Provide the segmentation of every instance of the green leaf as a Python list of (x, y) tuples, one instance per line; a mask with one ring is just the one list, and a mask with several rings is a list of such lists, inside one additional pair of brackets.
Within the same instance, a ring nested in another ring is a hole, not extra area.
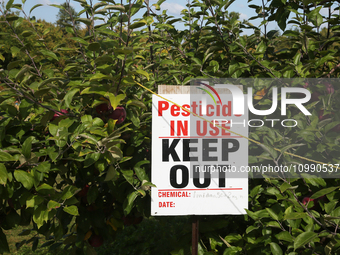
[(92, 185), (89, 190), (87, 194), (87, 198), (88, 204), (91, 204), (95, 202), (96, 198), (97, 198), (99, 193), (98, 191), (98, 187), (96, 185)]
[(59, 61), (59, 60), (55, 53), (52, 52), (47, 50), (40, 50), (40, 54), (41, 53), (46, 56), (50, 57), (58, 61)]
[(32, 251), (35, 251), (36, 250), (39, 243), (39, 239), (41, 238), (38, 237), (34, 237), (33, 240), (34, 240), (32, 244)]
[(4, 162), (11, 161), (15, 161), (15, 160), (12, 156), (12, 155), (6, 152), (0, 151), (0, 163), (1, 161)]
[(137, 191), (132, 191), (134, 192), (130, 193), (124, 202), (124, 214), (127, 215), (130, 213), (133, 207), (135, 199), (138, 197), (139, 192)]
[(26, 159), (30, 159), (31, 157), (32, 143), (35, 138), (32, 136), (30, 137), (28, 137), (25, 141), (22, 146), (22, 153), (25, 157)]
[(110, 148), (109, 147), (109, 152), (110, 152), (112, 157), (115, 159), (121, 159), (123, 157), (123, 153), (122, 152), (118, 147), (114, 146)]
[(38, 187), (36, 189), (37, 192), (42, 195), (54, 194), (55, 191), (54, 191), (53, 187), (45, 183), (42, 184)]
[(35, 195), (26, 200), (26, 207), (29, 208), (34, 208), (36, 206), (40, 205), (44, 200), (45, 199), (41, 196), (39, 195)]
[(6, 253), (10, 253), (10, 252), (6, 236), (3, 232), (1, 227), (0, 229), (0, 253), (2, 254), (8, 252)]
[(142, 108), (146, 110), (147, 110), (147, 109), (146, 105), (142, 102), (137, 100), (129, 100), (126, 104), (127, 106), (132, 105)]
[(281, 149), (281, 151), (282, 153), (288, 150), (289, 149), (296, 147), (304, 146), (306, 144), (290, 144), (292, 145), (288, 145)]
[(121, 172), (126, 180), (132, 185), (133, 185), (134, 177), (134, 172), (131, 170), (121, 170)]
[(139, 28), (146, 25), (146, 21), (138, 21), (134, 23), (129, 26), (129, 29), (134, 29)]
[(6, 18), (7, 21), (14, 21), (19, 19), (19, 17), (15, 15), (7, 15)]
[[(232, 246), (228, 248), (224, 251), (223, 255), (234, 255), (241, 254), (242, 249), (243, 248), (239, 247)], [(203, 254), (202, 252), (201, 254)]]
[(36, 8), (44, 5), (42, 4), (38, 4), (34, 5), (30, 10), (30, 13)]
[(58, 124), (59, 127), (61, 128), (65, 127), (63, 128), (69, 128), (74, 122), (74, 120), (73, 119), (65, 118), (67, 119), (62, 119)]
[(262, 55), (265, 51), (267, 47), (265, 43), (262, 41), (261, 40), (260, 44), (258, 44), (256, 49), (256, 53), (262, 53)]
[(18, 47), (14, 46), (13, 46), (9, 49), (11, 49), (12, 56), (13, 58), (17, 56), (19, 54), (20, 50)]
[(118, 173), (116, 169), (111, 164), (108, 170), (104, 180), (105, 182), (113, 180), (111, 181), (115, 181), (115, 180), (118, 175)]
[(65, 96), (65, 98), (64, 96), (65, 104), (66, 108), (69, 108), (71, 103), (74, 96), (79, 90), (79, 88), (76, 88), (69, 90)]
[(100, 48), (100, 44), (98, 42), (94, 42), (94, 43), (89, 44), (88, 49), (91, 51), (98, 51)]
[(118, 105), (119, 106), (121, 101), (125, 99), (126, 97), (126, 95), (124, 94), (120, 94), (116, 96), (114, 94), (110, 93), (109, 94), (109, 98), (112, 108), (113, 106), (114, 111)]
[(106, 3), (96, 3), (93, 7), (93, 11), (94, 11), (101, 7), (106, 5)]
[(79, 43), (86, 45), (88, 45), (88, 41), (87, 43), (84, 39), (77, 37), (72, 37), (69, 39), (71, 39)]
[(318, 234), (311, 231), (307, 231), (307, 232), (302, 233), (298, 236), (296, 238), (294, 242), (294, 250), (303, 246), (315, 239), (318, 235)]
[(99, 160), (99, 159), (101, 155), (102, 154), (98, 152), (94, 152), (94, 153), (87, 154), (85, 158), (84, 164), (84, 168), (86, 168), (90, 166)]
[(15, 4), (11, 7), (18, 9), (18, 10), (22, 10), (22, 5), (20, 4)]
[(132, 47), (127, 47), (120, 49), (121, 48), (114, 49), (114, 52), (117, 54), (125, 54), (123, 55), (133, 53), (134, 51)]
[(72, 205), (70, 206), (64, 207), (63, 210), (64, 211), (69, 214), (72, 215), (77, 216), (79, 215), (77, 206)]
[(136, 72), (137, 73), (146, 77), (149, 82), (149, 80), (150, 78), (148, 73), (146, 71), (139, 69), (137, 69)]
[(109, 75), (105, 75), (99, 72), (97, 72), (97, 73), (92, 76), (91, 75), (90, 81), (100, 80), (105, 79), (111, 79), (113, 78)]
[(304, 212), (291, 212), (293, 213), (289, 213), (284, 216), (284, 219), (287, 220), (293, 220), (297, 219), (306, 218), (307, 216), (308, 215)]
[(135, 172), (140, 181), (147, 180), (145, 181), (149, 181), (149, 177), (148, 176), (143, 168), (140, 167), (143, 165), (148, 164), (151, 162), (147, 160), (143, 160), (143, 161), (138, 162), (134, 167)]
[(57, 201), (50, 200), (47, 205), (47, 208), (50, 212), (50, 210), (59, 208), (60, 207), (60, 203), (56, 202)]
[(41, 84), (38, 85), (38, 89), (39, 88), (46, 84), (50, 83), (54, 81), (59, 81), (64, 79), (65, 78), (57, 77), (52, 77), (54, 78), (50, 78), (39, 83)]
[(7, 183), (8, 173), (6, 168), (4, 164), (0, 163), (0, 185), (5, 185)]
[(330, 193), (339, 188), (340, 187), (328, 187), (330, 188), (326, 188), (318, 191), (313, 194), (310, 198), (312, 199), (316, 199), (320, 197)]
[(39, 172), (43, 173), (48, 172), (51, 170), (51, 163), (45, 161), (45, 162), (40, 163), (36, 168)]
[(15, 79), (21, 81), (25, 74), (26, 73), (31, 69), (33, 68), (27, 65), (26, 65), (16, 74)]
[(135, 172), (137, 176), (140, 181), (149, 181), (149, 179), (144, 169), (140, 167), (134, 167)]
[(321, 5), (320, 7), (318, 7), (313, 10), (309, 13), (307, 15), (308, 19), (316, 26), (320, 26), (322, 22), (323, 19), (319, 12), (320, 12), (320, 11), (322, 7)]
[(58, 8), (62, 10), (65, 10), (65, 7), (63, 5), (49, 4), (49, 6), (52, 6)]
[(202, 61), (198, 58), (194, 57), (192, 58), (191, 58), (196, 64), (201, 66), (202, 65)]
[(277, 243), (271, 242), (270, 245), (271, 251), (273, 255), (282, 255), (283, 253), (282, 249), (280, 247)]
[(28, 37), (34, 34), (34, 32), (29, 30), (25, 30), (27, 31), (23, 31), (21, 35), (24, 37)]
[(68, 186), (63, 190), (61, 195), (60, 198), (62, 201), (65, 200), (69, 199), (70, 198), (75, 194), (78, 189), (77, 187), (71, 185), (69, 186)]
[(6, 10), (8, 10), (12, 7), (14, 0), (8, 0), (7, 4), (6, 5)]
[(75, 20), (83, 23), (89, 26), (93, 23), (92, 22), (90, 19), (84, 18), (79, 18), (75, 19)]
[(18, 236), (25, 236), (29, 235), (32, 231), (31, 229), (25, 229), (20, 233), (19, 232)]
[(91, 122), (92, 124), (93, 120), (93, 119), (91, 115), (85, 115), (81, 116), (81, 122), (86, 123), (87, 122)]
[(73, 0), (82, 4), (86, 4), (87, 3), (86, 0)]
[(82, 95), (85, 94), (98, 94), (104, 96), (106, 96), (108, 92), (104, 90), (102, 89), (104, 88), (92, 87), (87, 87), (89, 88), (84, 88), (86, 89), (82, 90), (80, 94)]
[(294, 240), (290, 233), (287, 231), (283, 231), (281, 232), (275, 236), (278, 240), (281, 240), (289, 242), (293, 242)]
[(30, 190), (32, 187), (34, 183), (34, 177), (30, 174), (22, 170), (15, 170), (14, 172), (14, 176), (17, 181), (23, 184), (24, 187), (28, 190)]
[(284, 31), (286, 27), (287, 23), (287, 20), (290, 14), (290, 12), (288, 8), (280, 7), (276, 12), (276, 20), (278, 23), (278, 25), (282, 31)]
[(122, 5), (108, 5), (104, 8), (110, 10), (118, 10), (124, 12), (125, 12), (125, 7)]
[(54, 124), (50, 123), (48, 127), (49, 128), (49, 132), (50, 132), (52, 136), (56, 136), (58, 130), (58, 126)]
[(273, 159), (276, 159), (277, 155), (277, 151), (276, 151), (271, 147), (267, 145), (263, 144), (259, 144), (262, 148), (270, 154)]
[(111, 56), (106, 55), (96, 58), (94, 62), (99, 65), (101, 65), (113, 63), (113, 60)]
[(271, 217), (275, 220), (279, 220), (279, 218), (277, 214), (270, 208), (265, 208)]
[(107, 132), (109, 134), (111, 134), (114, 130), (115, 124), (117, 121), (118, 120), (114, 120), (110, 118), (108, 121)]
[(112, 36), (119, 37), (119, 34), (109, 29), (102, 29), (104, 28), (97, 30), (98, 32), (106, 35), (110, 35)]

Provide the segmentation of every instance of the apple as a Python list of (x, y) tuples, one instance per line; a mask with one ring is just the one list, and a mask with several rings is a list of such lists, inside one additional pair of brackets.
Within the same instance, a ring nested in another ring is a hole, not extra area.
[(123, 216), (122, 219), (125, 226), (135, 225), (141, 223), (143, 219), (143, 217), (141, 216), (138, 217), (129, 215), (127, 216)]
[(91, 246), (94, 247), (100, 247), (103, 243), (104, 241), (102, 236), (96, 234), (92, 234), (88, 241)]
[(93, 172), (94, 176), (99, 176), (100, 172), (96, 167)]
[(110, 110), (111, 108), (112, 110), (112, 106), (106, 103), (102, 103), (104, 104), (101, 104), (96, 107), (96, 111), (98, 114), (102, 114)]
[(89, 185), (87, 184), (86, 184), (81, 191), (77, 193), (78, 197), (86, 197), (89, 189)]
[(66, 113), (67, 115), (68, 111), (64, 109), (62, 109), (58, 112), (56, 112), (51, 120), (52, 121), (61, 116), (65, 114)]
[(134, 224), (134, 218), (131, 216), (123, 216), (122, 219), (125, 226), (129, 226), (133, 224)]
[(328, 118), (330, 118), (330, 114), (328, 114), (324, 115), (324, 110), (320, 110), (318, 114), (318, 116), (320, 121), (324, 120)]
[(14, 204), (12, 198), (9, 198), (8, 201), (7, 201), (9, 206), (14, 209)]
[(310, 102), (312, 102), (319, 101), (319, 97), (322, 95), (318, 92), (316, 91), (312, 93), (311, 96)]
[(93, 205), (89, 205), (86, 207), (87, 211), (92, 212), (96, 210), (96, 207)]
[(334, 93), (334, 89), (333, 85), (329, 83), (325, 83), (327, 93), (329, 94)]
[(309, 202), (313, 201), (314, 203), (313, 207), (309, 208), (311, 209), (315, 209), (316, 205), (317, 200), (316, 202), (315, 200), (310, 198), (311, 197), (304, 197), (302, 201), (303, 205), (305, 205), (307, 207), (309, 203)]
[(338, 124), (338, 125), (332, 128), (331, 131), (335, 132), (340, 133), (340, 124)]
[(314, 199), (312, 199), (309, 197), (304, 197), (302, 201), (303, 204), (305, 205), (309, 203), (310, 201), (314, 201)]
[(113, 111), (109, 116), (109, 118), (116, 120), (117, 120), (116, 124), (121, 124), (126, 118), (126, 112), (124, 107), (120, 106), (119, 106), (114, 110)]
[(141, 215), (140, 217), (136, 217), (134, 220), (133, 224), (135, 225), (141, 223), (143, 219), (143, 218)]

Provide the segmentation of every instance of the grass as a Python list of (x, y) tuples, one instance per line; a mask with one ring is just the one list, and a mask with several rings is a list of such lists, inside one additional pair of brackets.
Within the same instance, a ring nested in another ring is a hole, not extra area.
[[(37, 232), (33, 231), (27, 235), (18, 235), (25, 230), (33, 228), (32, 222), (29, 226), (18, 226), (12, 229), (8, 230), (3, 230), (7, 238), (8, 245), (11, 252), (6, 254), (22, 255), (20, 254), (31, 255), (56, 255), (60, 255), (66, 252), (61, 248), (60, 248), (53, 251), (49, 251), (49, 247), (41, 247), (46, 241), (45, 237), (39, 233), (39, 237), (40, 237), (38, 246), (36, 250), (32, 251), (33, 242), (26, 243), (25, 240), (27, 241), (36, 236)], [(56, 183), (61, 183), (62, 179), (59, 174), (56, 179)], [(23, 242), (18, 250), (16, 245), (21, 243)]]
[[(32, 224), (28, 226), (18, 226), (13, 229), (9, 230), (4, 230), (5, 235), (6, 235), (10, 250), (10, 253), (6, 253), (4, 254), (23, 255), (21, 254), (30, 255), (32, 254), (37, 255), (58, 255), (64, 253), (61, 249), (54, 251), (53, 252), (49, 251), (49, 247), (41, 247), (41, 245), (45, 242), (45, 238), (41, 235), (40, 234), (41, 238), (38, 247), (35, 251), (32, 251), (32, 246), (33, 242), (25, 243), (25, 239), (27, 241), (36, 235), (36, 232), (31, 232), (30, 234), (23, 236), (18, 235), (24, 231), (24, 230), (32, 228)], [(15, 244), (23, 242), (23, 244), (18, 250)]]

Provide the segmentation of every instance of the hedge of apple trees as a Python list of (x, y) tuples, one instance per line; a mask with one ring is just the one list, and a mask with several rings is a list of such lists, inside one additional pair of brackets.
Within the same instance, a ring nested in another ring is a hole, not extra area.
[[(108, 0), (93, 4), (91, 0), (76, 0), (83, 8), (77, 17), (70, 16), (64, 32), (69, 40), (58, 45), (46, 44), (52, 29), (44, 28), (44, 24), (28, 17), (37, 13), (41, 4), (35, 5), (28, 14), (23, 11), (24, 0), (19, 4), (9, 0), (1, 10), (1, 23), (7, 27), (1, 33), (2, 48), (8, 51), (0, 51), (0, 113), (0, 253), (9, 251), (4, 231), (19, 225), (29, 226), (23, 235), (34, 232), (34, 237), (21, 243), (31, 243), (34, 251), (45, 236), (50, 249), (63, 248), (69, 254), (94, 253), (94, 248), (111, 241), (124, 230), (124, 225), (136, 224), (150, 215), (150, 190), (153, 185), (150, 179), (151, 94), (138, 85), (157, 91), (159, 84), (188, 85), (193, 78), (317, 78), (302, 85), (312, 92), (312, 99), (307, 106), (314, 115), (306, 117), (294, 108), (288, 108), (287, 116), (299, 121), (298, 127), (288, 129), (276, 124), (272, 127), (252, 128), (249, 136), (264, 145), (249, 144), (249, 162), (254, 165), (258, 164), (289, 165), (314, 163), (282, 153), (288, 152), (329, 164), (340, 164), (339, 144), (340, 120), (339, 84), (336, 79), (340, 73), (339, 54), (340, 10), (335, 1), (322, 0), (263, 0), (259, 6), (249, 0), (249, 7), (254, 9), (255, 16), (246, 21), (239, 21), (239, 15), (228, 12), (228, 6), (238, 4), (232, 0), (189, 0), (180, 17), (176, 18), (159, 9), (164, 0), (152, 3), (141, 0), (114, 1)], [(200, 254), (338, 254), (340, 245), (338, 230), (340, 215), (338, 179), (308, 178), (303, 175), (295, 179), (250, 179), (249, 209), (246, 216), (201, 217)], [(271, 105), (271, 86), (264, 82), (253, 84), (257, 109), (268, 109)], [(190, 239), (175, 243), (171, 254), (190, 254)], [(269, 22), (276, 24), (283, 32), (268, 29)], [(78, 21), (86, 27), (84, 31), (75, 28)], [(174, 25), (183, 22), (186, 29), (178, 30)], [(296, 86), (295, 83), (284, 82), (281, 86)], [(12, 47), (6, 45), (6, 39), (11, 37)], [(270, 117), (281, 118), (280, 112)], [(254, 27), (251, 22), (262, 23)]]

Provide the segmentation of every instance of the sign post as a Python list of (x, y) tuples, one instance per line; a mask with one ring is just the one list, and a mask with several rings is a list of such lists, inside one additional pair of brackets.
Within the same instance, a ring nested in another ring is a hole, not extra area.
[(192, 255), (196, 255), (198, 254), (198, 250), (199, 234), (199, 221), (197, 216), (195, 215), (193, 215), (192, 218)]

